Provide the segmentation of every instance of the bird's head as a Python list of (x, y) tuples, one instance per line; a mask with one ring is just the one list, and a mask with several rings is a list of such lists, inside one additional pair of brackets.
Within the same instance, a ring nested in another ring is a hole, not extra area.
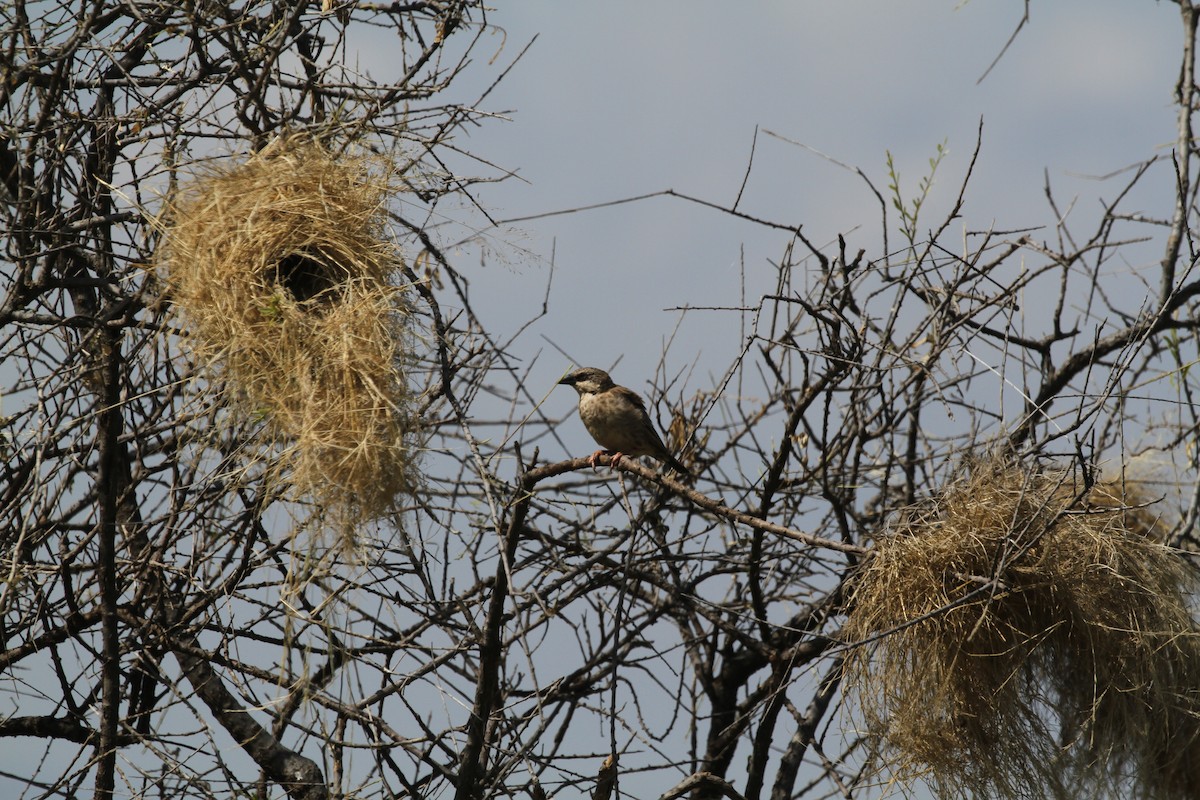
[(595, 394), (608, 390), (614, 386), (612, 379), (606, 372), (597, 368), (583, 368), (570, 373), (558, 383), (572, 386), (580, 395)]

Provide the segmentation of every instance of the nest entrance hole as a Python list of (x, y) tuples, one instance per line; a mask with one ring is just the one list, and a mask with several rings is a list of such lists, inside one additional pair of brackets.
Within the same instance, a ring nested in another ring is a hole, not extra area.
[(333, 264), (329, 260), (310, 252), (298, 251), (281, 258), (271, 271), (269, 279), (285, 291), (298, 303), (317, 301), (324, 305), (334, 303), (341, 297), (344, 281), (347, 276), (346, 270)]

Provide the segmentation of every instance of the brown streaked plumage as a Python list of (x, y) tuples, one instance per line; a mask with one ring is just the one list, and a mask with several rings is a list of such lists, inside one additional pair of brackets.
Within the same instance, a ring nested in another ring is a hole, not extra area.
[(559, 383), (572, 386), (578, 392), (580, 417), (589, 433), (604, 450), (595, 452), (590, 460), (594, 467), (596, 458), (603, 453), (610, 455), (615, 466), (622, 456), (651, 456), (686, 476), (689, 472), (669, 451), (655, 429), (641, 397), (630, 389), (615, 384), (607, 373), (597, 368), (582, 368), (564, 377)]

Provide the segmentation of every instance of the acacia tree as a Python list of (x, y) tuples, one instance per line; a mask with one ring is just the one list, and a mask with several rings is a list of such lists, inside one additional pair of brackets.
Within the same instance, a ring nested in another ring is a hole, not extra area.
[[(1174, 447), (1194, 439), (1198, 419), (1187, 368), (1196, 350), (1194, 97), (1195, 7), (1179, 3), (1186, 42), (1178, 87), (1179, 137), (1171, 158), (1151, 158), (1123, 179), (1091, 231), (1075, 231), (1047, 185), (1052, 226), (1016, 235), (968, 229), (968, 252), (945, 243), (970, 189), (968, 177), (950, 214), (930, 226), (896, 184), (878, 191), (882, 250), (819, 249), (794, 220), (751, 219), (733, 207), (715, 209), (779, 233), (776, 289), (747, 311), (746, 348), (712, 384), (674, 377), (652, 395), (696, 479), (684, 483), (627, 460), (594, 473), (585, 458), (544, 464), (536, 449), (562, 422), (542, 414), (509, 353), (477, 320), (463, 271), (414, 209), (470, 197), (470, 181), (444, 168), (456, 132), (484, 112), (437, 101), (488, 27), (483, 7), (472, 0), (410, 3), (247, 3), (14, 4), (3, 19), (0, 162), (7, 216), (5, 293), (0, 315), (5, 389), (0, 670), (4, 683), (0, 735), (44, 742), (44, 757), (4, 768), (26, 798), (77, 795), (372, 797), (626, 796), (784, 798), (855, 795), (878, 774), (873, 744), (855, 733), (843, 663), (866, 643), (843, 634), (853, 582), (896, 516), (953, 479), (966, 454), (999, 449), (1019, 459), (1128, 460), (1132, 432), (1148, 432), (1133, 387), (1171, 388), (1169, 411), (1150, 406)], [(355, 549), (321, 546), (321, 509), (289, 497), (253, 446), (263, 421), (237, 417), (180, 348), (169, 296), (151, 268), (160, 236), (155, 206), (189, 163), (263, 145), (290, 130), (416, 156), (422, 178), (392, 220), (407, 247), (409, 293), (426, 330), (419, 414), (427, 436), (423, 481), (399, 514), (361, 529)], [(376, 79), (349, 71), (355, 36), (368, 25), (391, 32), (403, 57), (394, 76)], [(1143, 219), (1121, 208), (1130, 187), (1168, 173), (1171, 219)], [(1104, 267), (1149, 239), (1159, 247), (1154, 262), (1113, 288)], [(1173, 545), (1194, 545), (1194, 508), (1169, 533)], [(995, 590), (996, 576), (965, 576)]]

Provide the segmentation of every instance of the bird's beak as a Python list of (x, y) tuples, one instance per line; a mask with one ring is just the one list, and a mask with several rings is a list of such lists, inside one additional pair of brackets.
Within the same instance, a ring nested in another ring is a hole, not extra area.
[(572, 385), (573, 383), (571, 376), (567, 376), (558, 382), (558, 385)]

